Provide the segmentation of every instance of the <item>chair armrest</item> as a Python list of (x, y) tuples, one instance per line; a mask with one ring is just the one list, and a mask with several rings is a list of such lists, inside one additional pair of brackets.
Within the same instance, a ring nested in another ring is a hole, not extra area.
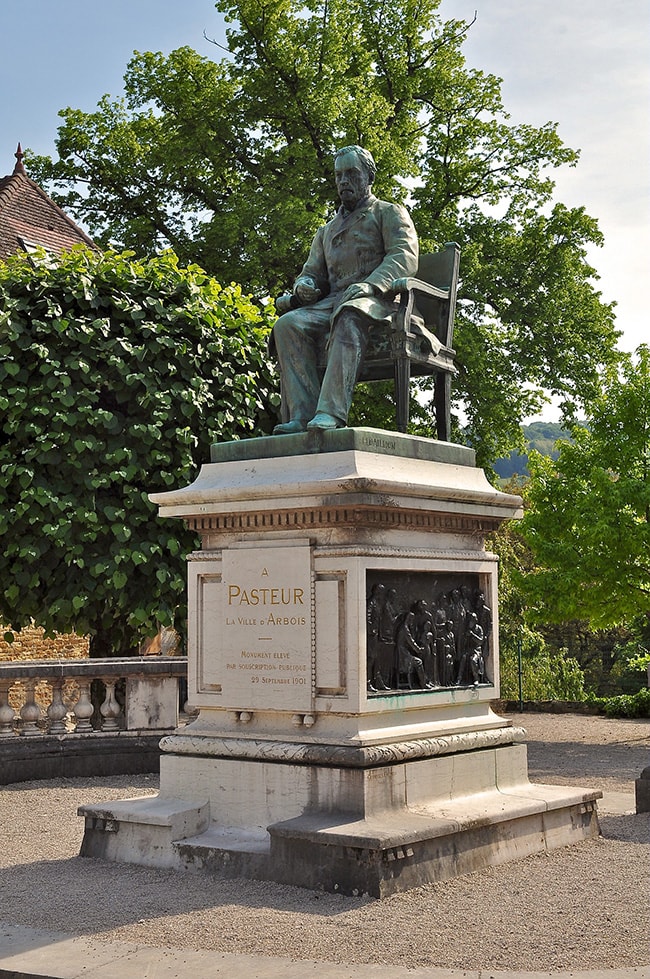
[(440, 288), (413, 277), (407, 277), (394, 280), (387, 294), (394, 296), (400, 293), (411, 291), (417, 291), (422, 292), (430, 296), (445, 300), (449, 299), (450, 291), (447, 289)]

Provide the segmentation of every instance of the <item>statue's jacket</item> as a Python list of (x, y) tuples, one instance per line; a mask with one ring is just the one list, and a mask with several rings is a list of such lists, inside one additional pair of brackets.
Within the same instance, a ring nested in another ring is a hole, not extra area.
[[(332, 321), (342, 308), (352, 307), (360, 310), (373, 320), (381, 322), (388, 321), (395, 308), (393, 297), (382, 297), (396, 279), (415, 275), (418, 267), (418, 241), (414, 226), (406, 208), (370, 196), (350, 214), (341, 206), (334, 218), (318, 231), (313, 241), (309, 256), (296, 282), (305, 277), (311, 278), (325, 295), (310, 308), (330, 311)], [(361, 297), (342, 303), (343, 294), (350, 285), (364, 282), (372, 285), (378, 293), (374, 296)]]

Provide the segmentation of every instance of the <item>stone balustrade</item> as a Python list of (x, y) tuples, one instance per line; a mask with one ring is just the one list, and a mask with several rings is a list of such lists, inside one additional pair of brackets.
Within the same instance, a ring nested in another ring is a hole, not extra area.
[(187, 675), (187, 657), (146, 656), (121, 658), (13, 661), (0, 663), (0, 738), (57, 737), (135, 732), (147, 733), (171, 731), (177, 727), (179, 720), (179, 683)]

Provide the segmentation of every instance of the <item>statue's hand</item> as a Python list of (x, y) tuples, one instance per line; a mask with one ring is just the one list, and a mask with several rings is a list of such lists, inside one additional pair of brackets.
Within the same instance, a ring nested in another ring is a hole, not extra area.
[(370, 283), (361, 282), (350, 286), (346, 289), (342, 297), (341, 304), (355, 299), (374, 296), (376, 292), (375, 288)]
[(294, 293), (303, 304), (308, 304), (316, 302), (322, 295), (321, 290), (317, 288), (313, 279), (305, 277), (296, 281), (294, 288)]
[(289, 293), (290, 294), (284, 294), (276, 298), (275, 303), (275, 307), (278, 314), (281, 315), (287, 312), (291, 309), (293, 295)]

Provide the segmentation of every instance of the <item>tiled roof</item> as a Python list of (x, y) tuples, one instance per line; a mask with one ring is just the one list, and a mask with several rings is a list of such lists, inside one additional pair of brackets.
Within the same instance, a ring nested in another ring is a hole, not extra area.
[(95, 249), (94, 243), (47, 195), (37, 184), (26, 175), (22, 160), (22, 151), (19, 143), (16, 154), (17, 162), (12, 174), (0, 179), (0, 259), (25, 250), (23, 242), (33, 245), (38, 245), (57, 253), (80, 243)]

